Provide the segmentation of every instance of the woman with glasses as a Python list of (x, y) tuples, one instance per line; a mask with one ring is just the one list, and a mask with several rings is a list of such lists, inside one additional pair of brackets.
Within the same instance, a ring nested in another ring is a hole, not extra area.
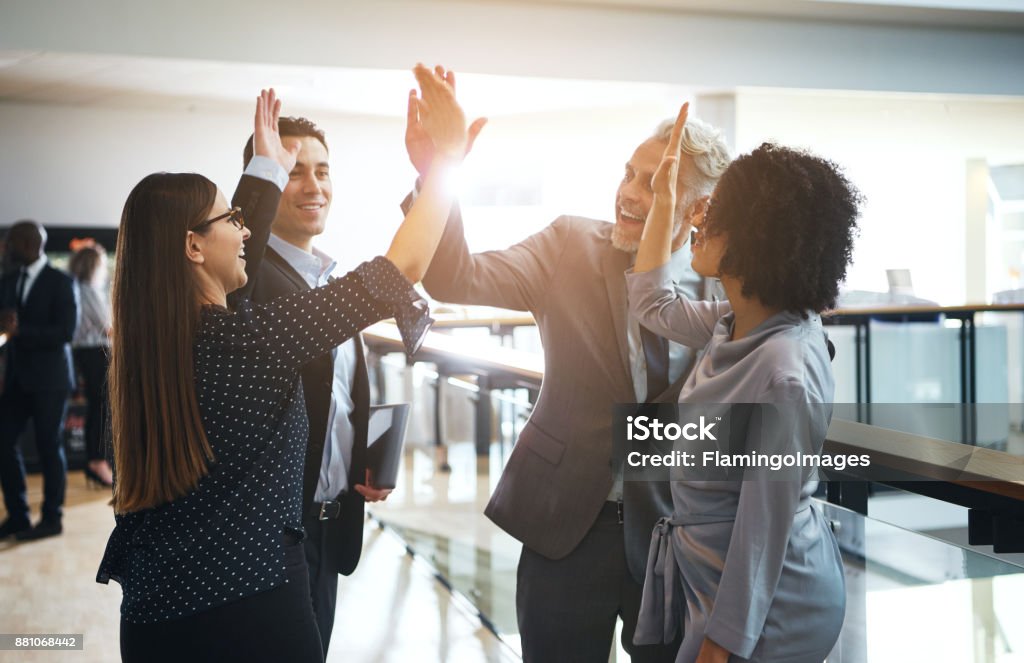
[[(800, 151), (767, 143), (734, 161), (723, 174), (710, 198), (693, 208), (692, 266), (700, 276), (720, 279), (729, 302), (688, 301), (673, 288), (665, 267), (669, 260), (679, 153), (688, 109), (683, 106), (652, 185), (655, 195), (632, 274), (626, 275), (631, 311), (644, 326), (674, 341), (702, 350), (679, 396), (684, 413), (710, 412), (731, 403), (714, 447), (749, 454), (796, 458), (819, 455), (831, 416), (835, 387), (828, 346), (819, 313), (834, 306), (852, 251), (860, 196), (833, 163)], [(762, 467), (735, 474), (723, 466), (672, 469), (673, 514), (655, 527), (636, 637), (637, 643), (670, 642), (683, 634), (676, 662), (777, 661), (821, 663), (837, 641), (844, 619), (845, 593), (842, 559), (830, 526), (810, 499), (818, 484), (810, 468), (780, 465), (779, 470)]]
[(254, 158), (238, 187), (232, 209), (210, 180), (195, 174), (154, 174), (143, 179), (129, 195), (122, 213), (113, 294), (114, 322), (110, 380), (116, 477), (113, 503), (117, 521), (96, 580), (117, 580), (122, 586), (121, 652), (124, 661), (321, 661), (323, 655), (312, 610), (302, 546), (302, 469), (308, 428), (299, 373), (304, 363), (338, 345), (374, 321), (395, 316), (408, 352), (413, 353), (431, 321), (424, 302), (411, 287), (425, 272), (442, 232), (452, 202), (444, 174), (463, 159), (466, 147), (466, 122), (450, 88), (430, 70), (419, 65), (414, 70), (422, 91), (420, 111), (443, 158), (425, 179), (423, 191), (398, 230), (387, 253), (324, 286), (256, 306), (244, 298), (234, 311), (227, 307), (227, 294), (243, 287), (258, 267), (283, 187), (297, 154), (282, 147), (277, 127), (280, 105), (272, 91), (261, 93), (255, 113)]

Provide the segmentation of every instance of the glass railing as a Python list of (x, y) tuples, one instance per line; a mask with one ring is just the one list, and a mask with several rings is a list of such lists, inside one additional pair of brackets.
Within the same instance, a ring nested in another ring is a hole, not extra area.
[[(841, 638), (828, 662), (905, 661), (1001, 663), (1024, 660), (1024, 567), (863, 516), (823, 502), (818, 505), (835, 524), (842, 550), (847, 580), (847, 614)], [(447, 536), (431, 530), (430, 523), (414, 523), (382, 513), (377, 516), (403, 539), (410, 550), (433, 566), (442, 581), (473, 605), (486, 625), (514, 650), (519, 652), (519, 639), (515, 613), (515, 586), (518, 557), (513, 550), (479, 547), (469, 538)], [(463, 526), (470, 532), (486, 519), (479, 513)]]

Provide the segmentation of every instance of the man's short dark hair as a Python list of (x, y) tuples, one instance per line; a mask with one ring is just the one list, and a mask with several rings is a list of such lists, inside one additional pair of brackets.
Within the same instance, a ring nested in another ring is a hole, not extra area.
[(17, 245), (29, 253), (40, 254), (45, 250), (47, 235), (45, 228), (39, 223), (30, 219), (23, 219), (14, 223), (7, 232), (4, 239), (7, 245)]
[(742, 295), (759, 299), (765, 306), (778, 307), (805, 315), (808, 310), (818, 312), (835, 307), (839, 288), (851, 260), (862, 196), (833, 162), (799, 150), (765, 143), (751, 153), (737, 158), (722, 175), (707, 213), (704, 230), (708, 236), (726, 234), (726, 248), (719, 265), (720, 272), (738, 278), (743, 284)]
[[(328, 150), (324, 132), (311, 121), (303, 117), (280, 117), (278, 123), (279, 132), (281, 137), (309, 137), (316, 138)], [(253, 135), (250, 135), (244, 148), (243, 155), (243, 168), (247, 167), (253, 156), (254, 151), (253, 142)]]

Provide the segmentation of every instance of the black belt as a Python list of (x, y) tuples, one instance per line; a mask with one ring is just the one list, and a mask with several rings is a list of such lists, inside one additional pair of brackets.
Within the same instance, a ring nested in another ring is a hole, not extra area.
[(340, 517), (342, 510), (342, 505), (340, 501), (326, 501), (322, 502), (313, 502), (313, 509), (314, 517), (318, 520), (332, 520)]

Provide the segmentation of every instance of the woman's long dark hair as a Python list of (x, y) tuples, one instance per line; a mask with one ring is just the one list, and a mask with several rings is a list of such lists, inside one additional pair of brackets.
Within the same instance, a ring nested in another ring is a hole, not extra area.
[(123, 210), (116, 250), (117, 261), (112, 292), (113, 328), (109, 381), (114, 455), (117, 473), (113, 504), (118, 514), (159, 506), (191, 492), (206, 473), (214, 456), (201, 421), (194, 380), (193, 345), (199, 324), (200, 306), (194, 279), (185, 255), (187, 231), (206, 218), (216, 199), (217, 187), (202, 175), (159, 173), (145, 177), (130, 193)]

